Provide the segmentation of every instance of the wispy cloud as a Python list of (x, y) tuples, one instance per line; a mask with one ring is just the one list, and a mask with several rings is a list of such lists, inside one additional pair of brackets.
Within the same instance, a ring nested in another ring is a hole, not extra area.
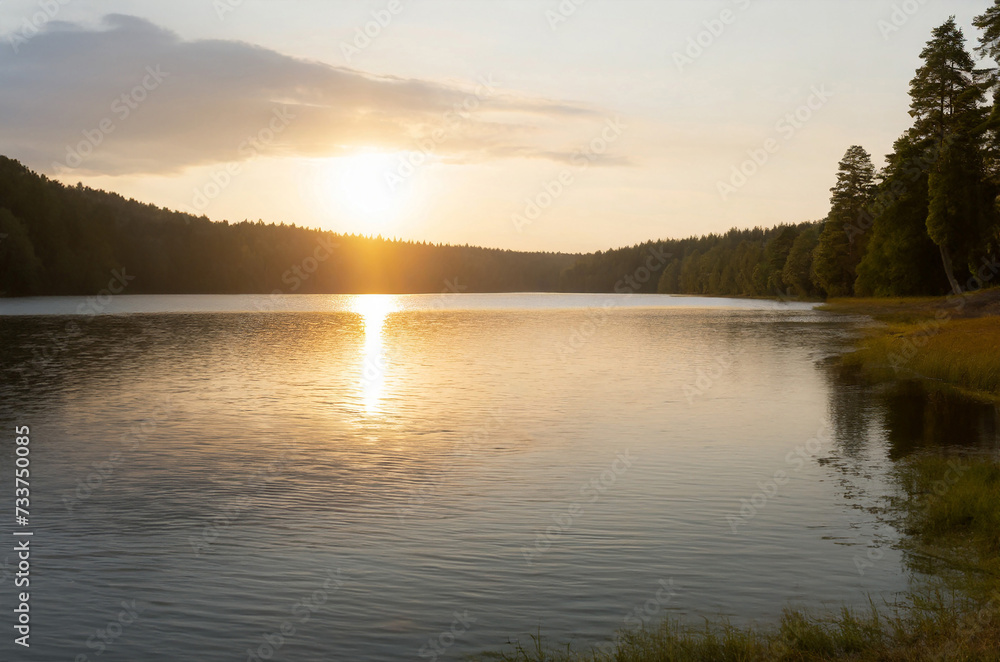
[[(409, 149), (445, 124), (444, 115), (475, 98), (477, 81), (465, 85), (367, 74), (360, 71), (292, 57), (243, 42), (220, 40), (186, 40), (143, 19), (118, 14), (106, 16), (98, 27), (54, 21), (16, 49), (0, 49), (0, 150), (48, 173), (67, 166), (82, 174), (170, 173), (195, 165), (245, 159), (258, 151), (245, 148), (248, 140), (266, 130), (277, 109), (286, 114), (280, 135), (266, 142), (267, 153), (294, 156), (337, 156), (360, 148)], [(566, 127), (579, 123), (581, 136), (604, 114), (585, 105), (496, 91), (448, 129), (455, 134), (440, 146), (442, 158), (455, 163), (503, 158), (534, 158), (564, 161), (571, 157), (575, 144)]]

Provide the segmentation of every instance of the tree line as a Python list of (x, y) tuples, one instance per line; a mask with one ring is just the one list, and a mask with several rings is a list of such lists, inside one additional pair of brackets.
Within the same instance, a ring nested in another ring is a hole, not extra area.
[[(962, 292), (994, 279), (1000, 231), (1000, 67), (979, 67), (953, 17), (937, 28), (921, 54), (922, 63), (910, 85), (912, 126), (896, 141), (881, 170), (862, 146), (851, 146), (840, 163), (828, 216), (823, 220), (643, 244), (585, 255), (514, 251), (422, 243), (334, 233), (282, 224), (215, 222), (78, 185), (70, 187), (32, 172), (13, 159), (0, 157), (0, 291), (5, 295), (87, 295), (103, 288), (113, 270), (125, 267), (131, 277), (128, 293), (383, 293), (532, 291), (661, 293), (745, 296), (897, 296)], [(976, 52), (1000, 63), (1000, 0), (974, 21), (981, 32)]]
[(0, 157), (0, 291), (9, 296), (40, 295), (90, 295), (105, 287), (113, 271), (124, 268), (129, 277), (127, 294), (200, 293), (238, 294), (253, 293), (397, 293), (557, 291), (561, 272), (577, 259), (577, 254), (531, 253), (463, 246), (440, 245), (334, 233), (291, 225), (244, 221), (239, 223), (219, 222), (126, 199), (119, 195), (78, 185), (72, 188), (32, 172), (13, 159)]

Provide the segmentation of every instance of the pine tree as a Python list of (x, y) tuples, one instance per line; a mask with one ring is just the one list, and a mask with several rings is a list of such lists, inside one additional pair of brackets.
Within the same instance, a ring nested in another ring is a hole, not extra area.
[(960, 293), (961, 289), (955, 274), (955, 258), (968, 261), (983, 225), (990, 224), (988, 217), (993, 213), (979, 133), (987, 115), (983, 107), (984, 91), (972, 58), (966, 49), (964, 36), (952, 17), (936, 30), (920, 56), (924, 62), (911, 83), (911, 114), (916, 120), (914, 128), (917, 137), (933, 139), (940, 147), (940, 156), (930, 169), (928, 187), (929, 197), (926, 224), (928, 234), (938, 247), (946, 276), (953, 292)]
[[(986, 170), (991, 183), (1000, 191), (1000, 70), (996, 66), (983, 71), (987, 87), (992, 87), (993, 101), (989, 117), (984, 126), (984, 138), (983, 143)], [(993, 5), (985, 12), (974, 20), (974, 24), (982, 31), (976, 51), (981, 55), (992, 59), (995, 64), (1000, 62), (1000, 0), (994, 0)], [(995, 226), (986, 230), (985, 252), (993, 252), (1000, 248), (1000, 235)], [(992, 207), (997, 208), (997, 200)]]
[(900, 296), (943, 293), (935, 264), (940, 262), (940, 252), (928, 235), (926, 227), (928, 204), (928, 172), (939, 157), (940, 151), (933, 140), (919, 138), (912, 129), (895, 141), (894, 152), (887, 157), (887, 163), (874, 204), (875, 216), (865, 254), (857, 269), (858, 277), (854, 286), (855, 294), (861, 296)]
[(852, 146), (847, 151), (839, 166), (836, 185), (831, 189), (831, 210), (820, 237), (813, 263), (813, 280), (830, 296), (848, 296), (852, 294), (859, 264), (863, 258), (868, 241), (868, 229), (871, 224), (871, 209), (876, 191), (875, 170), (868, 152), (859, 146)]

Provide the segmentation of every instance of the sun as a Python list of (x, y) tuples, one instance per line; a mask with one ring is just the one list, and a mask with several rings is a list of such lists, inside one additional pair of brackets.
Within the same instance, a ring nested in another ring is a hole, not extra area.
[(329, 160), (325, 180), (331, 205), (338, 213), (367, 227), (383, 230), (395, 225), (405, 211), (411, 192), (411, 182), (404, 176), (407, 172), (402, 166), (404, 159), (402, 154), (394, 152), (367, 151), (350, 156)]

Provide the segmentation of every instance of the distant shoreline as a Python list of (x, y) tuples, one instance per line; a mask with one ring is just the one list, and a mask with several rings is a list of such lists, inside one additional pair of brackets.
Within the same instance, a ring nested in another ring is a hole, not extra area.
[(812, 310), (818, 305), (813, 302), (785, 301), (763, 298), (644, 294), (524, 292), (496, 293), (347, 294), (297, 294), (293, 295), (239, 294), (124, 294), (104, 297), (56, 296), (0, 298), (0, 318), (22, 316), (74, 316), (93, 317), (101, 315), (137, 314), (288, 313), (355, 313), (364, 308), (366, 299), (386, 299), (384, 306), (389, 313), (399, 312), (548, 310), (593, 311), (600, 315), (600, 309), (683, 309)]

